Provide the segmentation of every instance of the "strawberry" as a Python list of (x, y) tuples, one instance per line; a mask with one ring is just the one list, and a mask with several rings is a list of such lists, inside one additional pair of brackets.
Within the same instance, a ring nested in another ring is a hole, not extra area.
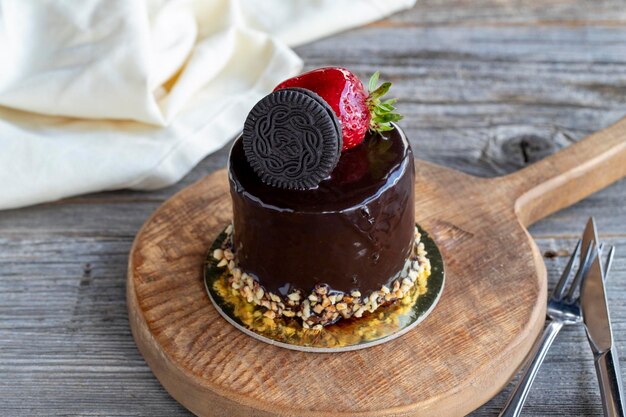
[(379, 71), (370, 78), (368, 86), (369, 93), (365, 91), (363, 84), (353, 73), (343, 68), (333, 67), (326, 67), (313, 70), (282, 82), (274, 90), (297, 87), (311, 90), (323, 98), (333, 109), (342, 127), (343, 142), (342, 151), (345, 151), (356, 146), (362, 142), (368, 129), (377, 132), (392, 130), (390, 123), (400, 120), (402, 116), (394, 112), (396, 99), (392, 99), (381, 102), (380, 98), (389, 90), (391, 83), (385, 82), (378, 86)]

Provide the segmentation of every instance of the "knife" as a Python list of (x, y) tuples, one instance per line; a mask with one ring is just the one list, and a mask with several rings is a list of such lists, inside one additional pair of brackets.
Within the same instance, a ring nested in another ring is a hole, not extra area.
[[(625, 417), (624, 395), (617, 351), (614, 344), (606, 295), (603, 279), (603, 274), (600, 257), (596, 256), (583, 280), (580, 297), (582, 312), (589, 343), (594, 355), (594, 361), (602, 398), (604, 415), (611, 417)], [(595, 235), (595, 223), (590, 219), (591, 226)]]
[[(582, 254), (586, 253), (587, 249), (588, 249), (589, 245), (594, 244), (598, 245), (600, 241), (598, 239), (597, 230), (594, 218), (590, 217), (586, 225), (583, 235), (582, 242), (581, 261), (582, 263)], [(587, 270), (583, 271), (583, 277), (587, 274), (589, 266)]]

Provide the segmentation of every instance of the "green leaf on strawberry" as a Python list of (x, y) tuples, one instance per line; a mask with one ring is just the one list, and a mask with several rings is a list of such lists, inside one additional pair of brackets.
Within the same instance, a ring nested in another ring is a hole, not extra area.
[(385, 82), (378, 86), (378, 82), (380, 74), (378, 70), (371, 77), (368, 84), (369, 95), (366, 100), (371, 115), (369, 127), (369, 131), (381, 132), (393, 130), (391, 123), (396, 122), (402, 119), (402, 115), (396, 113), (394, 105), (398, 99), (391, 99), (381, 102), (381, 97), (385, 95), (393, 84), (389, 82)]

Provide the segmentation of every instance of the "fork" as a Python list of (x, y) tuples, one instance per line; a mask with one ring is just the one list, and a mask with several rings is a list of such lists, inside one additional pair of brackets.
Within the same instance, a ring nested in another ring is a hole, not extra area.
[[(592, 258), (591, 254), (595, 244), (591, 240), (579, 265), (569, 289), (566, 288), (576, 258), (581, 248), (582, 241), (580, 239), (548, 301), (547, 315), (550, 319), (541, 337), (535, 344), (530, 352), (522, 374), (515, 388), (509, 397), (499, 417), (518, 417), (540, 367), (550, 347), (561, 329), (566, 325), (578, 324), (583, 321), (577, 294), (584, 276), (589, 268)], [(598, 246), (598, 254), (602, 251), (603, 245)]]

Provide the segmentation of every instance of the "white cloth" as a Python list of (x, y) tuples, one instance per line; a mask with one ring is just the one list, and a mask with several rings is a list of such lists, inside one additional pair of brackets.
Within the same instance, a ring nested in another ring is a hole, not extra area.
[(220, 148), (238, 133), (250, 108), (279, 82), (298, 73), (303, 63), (289, 47), (375, 20), (414, 4), (415, 0), (141, 0), (3, 0), (0, 4), (0, 209), (19, 207), (84, 193), (123, 188), (154, 189), (177, 182), (208, 154)]

